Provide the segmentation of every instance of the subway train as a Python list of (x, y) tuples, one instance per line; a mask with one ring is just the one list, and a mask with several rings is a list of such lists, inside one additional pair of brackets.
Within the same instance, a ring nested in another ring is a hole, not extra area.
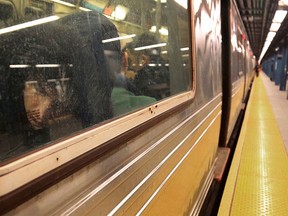
[(235, 1), (204, 0), (5, 0), (0, 0), (0, 189), (0, 214), (15, 215), (198, 215), (214, 179), (219, 149), (229, 149), (234, 135), (239, 117), (245, 106), (253, 79), (256, 60), (251, 50), (245, 29), (240, 17)]

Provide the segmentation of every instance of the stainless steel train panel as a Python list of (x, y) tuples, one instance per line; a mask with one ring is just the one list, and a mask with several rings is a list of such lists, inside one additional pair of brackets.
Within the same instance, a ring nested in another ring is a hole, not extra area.
[[(86, 214), (90, 215), (125, 214), (134, 214), (141, 212), (148, 215), (166, 212), (168, 214), (180, 214), (191, 211), (195, 204), (199, 193), (205, 182), (209, 172), (214, 166), (214, 159), (216, 154), (220, 123), (221, 95), (217, 96), (193, 115), (185, 117), (180, 113), (145, 132), (136, 139), (129, 142), (80, 171), (49, 189), (10, 213), (14, 215), (19, 214), (23, 215), (40, 210), (44, 214), (82, 215)], [(180, 123), (173, 127), (175, 120), (178, 121), (182, 119)], [(56, 197), (62, 198), (55, 202)], [(164, 128), (163, 125), (170, 125)], [(173, 204), (173, 209), (169, 208)]]

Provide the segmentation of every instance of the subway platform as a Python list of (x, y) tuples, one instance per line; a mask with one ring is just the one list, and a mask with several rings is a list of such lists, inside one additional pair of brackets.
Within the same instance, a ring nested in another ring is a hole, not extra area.
[(251, 92), (238, 142), (228, 176), (218, 212), (218, 216), (225, 216), (230, 215), (237, 216), (268, 215), (283, 216), (288, 215), (288, 159), (287, 155), (288, 149), (288, 107), (287, 92), (279, 91), (279, 86), (277, 86), (261, 71), (260, 76), (255, 78)]

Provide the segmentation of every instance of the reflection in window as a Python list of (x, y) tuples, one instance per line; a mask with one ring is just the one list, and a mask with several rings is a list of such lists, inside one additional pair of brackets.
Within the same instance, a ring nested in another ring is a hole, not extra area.
[(180, 93), (191, 89), (191, 72), (189, 38), (189, 25), (187, 7), (187, 1), (161, 0), (144, 0), (140, 1), (122, 0), (84, 0), (80, 1), (70, 0), (17, 0), (13, 1), (0, 1), (0, 135), (0, 157), (1, 161), (20, 155), (30, 150), (73, 135), (77, 131), (94, 126), (103, 121), (126, 114)]

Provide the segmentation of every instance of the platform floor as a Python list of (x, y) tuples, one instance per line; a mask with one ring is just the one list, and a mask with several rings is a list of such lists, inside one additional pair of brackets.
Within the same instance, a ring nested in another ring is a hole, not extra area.
[(279, 89), (279, 85), (275, 85), (275, 83), (271, 81), (269, 77), (264, 73), (262, 73), (261, 76), (270, 102), (272, 106), (272, 109), (274, 113), (280, 132), (281, 135), (286, 149), (287, 155), (288, 153), (288, 107), (287, 92), (285, 91), (280, 91)]
[[(273, 107), (273, 100), (278, 97), (272, 93), (270, 88), (266, 93), (266, 87), (272, 84), (272, 90), (274, 85), (263, 72), (258, 78), (255, 78), (247, 108), (245, 115), (243, 124), (225, 187), (218, 213), (219, 216), (224, 216), (228, 215), (239, 216), (265, 215), (282, 216), (288, 215), (288, 159), (284, 144), (276, 118), (278, 114), (274, 114), (273, 109), (280, 111)], [(276, 105), (284, 106), (275, 100)], [(280, 122), (283, 117), (279, 116)], [(269, 95), (272, 99), (270, 103)], [(284, 109), (287, 109), (287, 105)]]

